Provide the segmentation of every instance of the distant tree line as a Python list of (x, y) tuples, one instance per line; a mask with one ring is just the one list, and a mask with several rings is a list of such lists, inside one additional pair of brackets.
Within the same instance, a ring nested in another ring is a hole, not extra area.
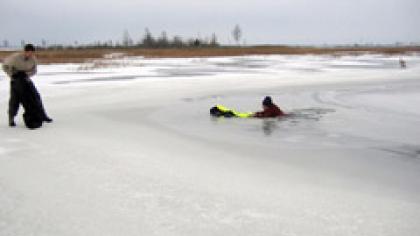
[[(89, 48), (93, 49), (118, 48), (157, 48), (194, 48), (205, 47), (209, 48), (214, 47), (220, 47), (216, 34), (214, 33), (209, 37), (200, 38), (202, 37), (184, 39), (179, 36), (175, 36), (170, 39), (164, 30), (158, 37), (153, 35), (147, 27), (141, 40), (135, 41), (131, 36), (127, 29), (123, 32), (122, 37), (120, 41), (106, 40), (108, 41), (96, 41), (92, 43), (82, 44), (75, 40), (72, 44), (48, 44), (46, 39), (42, 39), (40, 44), (37, 44), (36, 47), (40, 49), (80, 49)], [(10, 43), (6, 40), (3, 40), (2, 45), (4, 47), (10, 47)], [(26, 42), (23, 39), (20, 46), (25, 45)]]
[[(153, 35), (148, 28), (146, 28), (143, 37), (136, 42), (131, 36), (127, 29), (123, 32), (121, 40), (113, 41), (114, 40), (96, 41), (92, 43), (80, 43), (76, 40), (71, 44), (61, 44), (49, 43), (43, 38), (40, 43), (35, 46), (40, 49), (73, 49), (96, 48), (100, 49), (113, 48), (143, 48), (147, 49), (160, 48), (211, 48), (220, 47), (216, 34), (214, 33), (209, 37), (192, 37), (185, 39), (179, 36), (175, 36), (171, 38), (167, 35), (166, 31), (164, 31), (158, 36)], [(420, 46), (420, 41), (418, 42), (412, 42), (408, 43), (396, 42), (392, 44), (358, 43), (350, 44), (333, 45), (325, 44), (321, 47), (352, 47), (356, 48), (377, 47), (389, 47)], [(236, 24), (231, 32), (233, 39), (236, 43), (236, 46), (239, 47), (246, 44), (245, 40), (241, 42), (243, 35), (243, 31), (239, 24)], [(6, 39), (0, 41), (0, 48), (17, 48), (17, 46), (12, 44)], [(25, 40), (21, 40), (20, 45), (22, 47), (26, 44)]]
[(131, 46), (147, 48), (175, 48), (198, 47), (217, 47), (221, 45), (217, 42), (217, 37), (214, 32), (211, 37), (199, 38), (190, 38), (186, 40), (179, 36), (175, 36), (170, 39), (165, 31), (162, 32), (160, 36), (156, 37), (152, 35), (148, 28), (146, 28), (143, 38), (136, 44), (134, 44), (127, 30), (124, 32), (122, 44), (123, 47), (129, 47)]

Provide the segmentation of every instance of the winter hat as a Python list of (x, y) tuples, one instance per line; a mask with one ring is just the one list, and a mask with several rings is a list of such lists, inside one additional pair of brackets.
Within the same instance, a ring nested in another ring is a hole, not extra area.
[(34, 53), (35, 49), (35, 48), (33, 44), (27, 44), (24, 46), (24, 50), (25, 52), (29, 51), (33, 51)]
[(269, 106), (273, 104), (272, 102), (272, 98), (270, 96), (266, 96), (263, 101), (262, 104), (266, 106)]

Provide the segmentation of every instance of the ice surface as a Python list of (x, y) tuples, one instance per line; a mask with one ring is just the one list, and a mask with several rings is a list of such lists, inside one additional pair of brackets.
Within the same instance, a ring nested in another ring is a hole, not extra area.
[[(41, 235), (316, 235), (414, 235), (419, 233), (420, 203), (420, 113), (418, 107), (420, 100), (420, 55), (404, 55), (408, 69), (399, 69), (399, 56), (366, 55), (361, 56), (262, 56), (168, 59), (120, 58), (83, 64), (42, 65), (33, 79), (40, 90), (47, 108), (55, 122), (35, 131), (26, 130), (19, 116), (17, 128), (8, 128), (6, 116), (0, 122), (0, 236)], [(208, 108), (218, 103), (243, 111), (257, 111), (264, 95), (270, 95), (289, 116), (279, 119), (211, 119)], [(0, 108), (6, 115), (9, 84), (4, 74), (0, 74)]]

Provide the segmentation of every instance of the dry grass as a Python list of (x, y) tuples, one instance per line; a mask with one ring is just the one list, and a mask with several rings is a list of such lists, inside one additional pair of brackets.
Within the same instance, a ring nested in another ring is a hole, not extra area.
[[(297, 55), (306, 54), (330, 54), (334, 55), (349, 54), (380, 53), (387, 54), (402, 54), (410, 52), (420, 52), (420, 46), (402, 47), (342, 47), (330, 48), (308, 47), (267, 46), (258, 46), (256, 47), (231, 47), (209, 48), (195, 48), (173, 49), (85, 49), (75, 49), (53, 50), (42, 50), (37, 52), (37, 58), (41, 64), (58, 63), (79, 63), (102, 58), (106, 55), (113, 53), (122, 53), (128, 56), (142, 56), (150, 58), (171, 58), (194, 57), (232, 56), (255, 55), (271, 55), (278, 54), (282, 55), (287, 54)], [(13, 52), (4, 52), (0, 51), (0, 61)]]

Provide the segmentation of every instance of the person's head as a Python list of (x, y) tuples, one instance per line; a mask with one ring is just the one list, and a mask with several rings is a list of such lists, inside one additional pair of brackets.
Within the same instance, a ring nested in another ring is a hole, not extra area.
[(26, 44), (24, 47), (24, 53), (25, 57), (32, 57), (35, 51), (35, 47), (31, 44)]
[(262, 102), (263, 107), (269, 107), (273, 105), (272, 98), (270, 96), (266, 96)]

